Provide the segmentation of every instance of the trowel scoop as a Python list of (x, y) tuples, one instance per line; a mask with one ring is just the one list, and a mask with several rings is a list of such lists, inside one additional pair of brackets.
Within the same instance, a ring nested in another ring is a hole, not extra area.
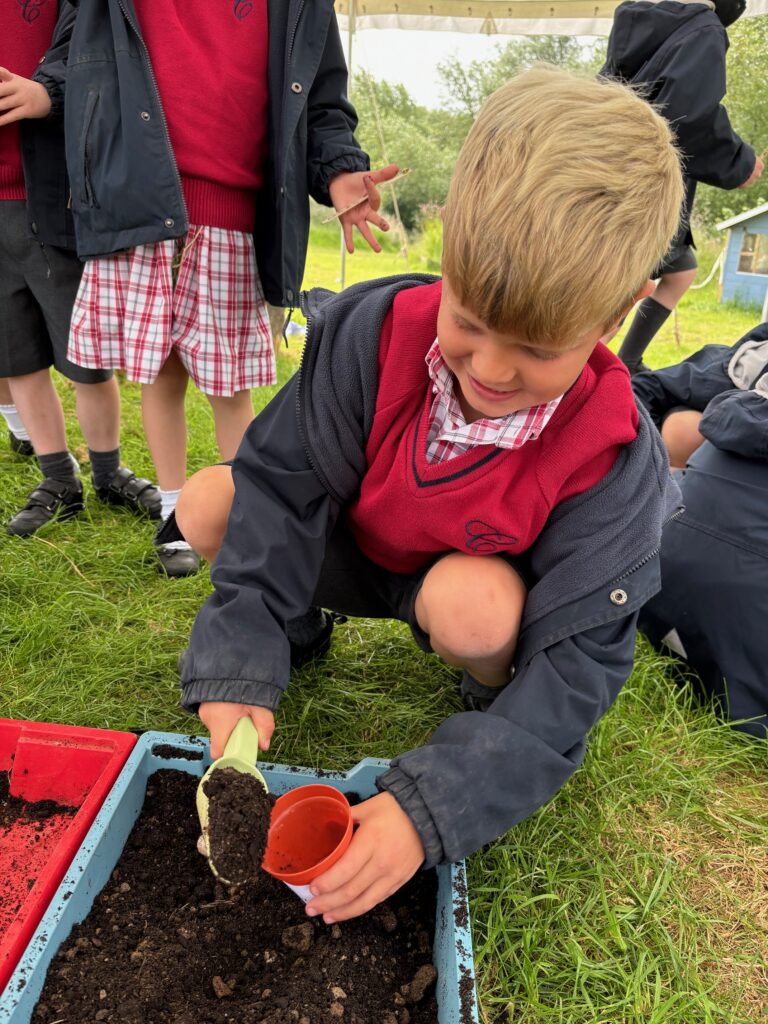
[(220, 875), (211, 857), (209, 833), (209, 800), (203, 788), (214, 771), (229, 768), (255, 777), (268, 793), (267, 783), (255, 765), (259, 753), (258, 733), (250, 718), (244, 716), (237, 723), (230, 736), (225, 748), (223, 756), (213, 762), (201, 779), (196, 792), (196, 805), (201, 826), (205, 854), (214, 875), (226, 884), (230, 883)]

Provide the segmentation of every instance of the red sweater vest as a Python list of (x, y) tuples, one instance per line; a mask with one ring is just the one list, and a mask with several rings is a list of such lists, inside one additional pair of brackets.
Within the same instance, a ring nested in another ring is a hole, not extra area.
[(519, 555), (535, 542), (555, 505), (596, 485), (612, 467), (622, 446), (636, 438), (638, 416), (626, 369), (604, 345), (598, 344), (576, 383), (572, 386), (539, 438), (511, 451), (484, 444), (443, 463), (429, 464), (426, 460), (426, 426), (433, 397), (424, 358), (435, 337), (441, 287), (439, 283), (400, 291), (385, 322), (380, 341), (378, 394), (374, 420), (366, 451), (368, 466), (358, 498), (347, 509), (348, 522), (360, 548), (373, 562), (398, 573), (415, 573), (437, 554), (455, 550), (477, 556), (503, 552)]
[(248, 232), (253, 231), (257, 190), (263, 182), (262, 168), (266, 155), (268, 116), (268, 33), (267, 0), (162, 0), (135, 0), (136, 12), (154, 71), (191, 223)]
[[(29, 78), (37, 67), (42, 57), (50, 46), (58, 15), (58, 0), (34, 0), (0, 0), (0, 37), (2, 41), (0, 63), (14, 74)], [(19, 137), (19, 122), (0, 127), (0, 200), (22, 200), (26, 198)]]

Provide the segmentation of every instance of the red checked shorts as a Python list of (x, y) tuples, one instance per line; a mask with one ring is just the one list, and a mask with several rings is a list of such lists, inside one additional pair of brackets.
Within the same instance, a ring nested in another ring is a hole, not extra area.
[(173, 350), (198, 388), (208, 395), (228, 397), (238, 391), (276, 383), (276, 372), (268, 312), (258, 274), (252, 237), (245, 233), (217, 228), (192, 226), (185, 238), (139, 246), (126, 252), (87, 262), (72, 313), (68, 358), (81, 367), (123, 369), (130, 381), (152, 383)]

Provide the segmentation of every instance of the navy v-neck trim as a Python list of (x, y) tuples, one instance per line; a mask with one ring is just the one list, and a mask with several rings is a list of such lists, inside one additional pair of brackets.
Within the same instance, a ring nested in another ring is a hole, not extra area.
[[(423, 437), (424, 443), (423, 458), (428, 471), (433, 465), (436, 471), (434, 478), (422, 475), (419, 471), (419, 440), (421, 436), (421, 428), (425, 414), (425, 410), (423, 406), (413, 429), (413, 440), (411, 448), (411, 461), (413, 476), (418, 487), (429, 487), (449, 483), (459, 479), (484, 466), (493, 459), (502, 454), (507, 450), (494, 445), (490, 452), (478, 458), (476, 454), (479, 448), (485, 446), (479, 445), (469, 451), (458, 456), (453, 460), (447, 460), (442, 463), (429, 464), (426, 459), (426, 432)], [(450, 463), (461, 459), (470, 454), (475, 454), (475, 458), (457, 470), (440, 473), (439, 466), (450, 467)]]

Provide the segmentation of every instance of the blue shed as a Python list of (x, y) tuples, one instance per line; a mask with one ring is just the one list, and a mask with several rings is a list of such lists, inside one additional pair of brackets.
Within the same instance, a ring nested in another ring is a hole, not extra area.
[(719, 300), (736, 299), (744, 303), (757, 304), (763, 307), (768, 303), (768, 202), (758, 207), (722, 222), (717, 225), (718, 230), (728, 230), (725, 257), (721, 266)]

